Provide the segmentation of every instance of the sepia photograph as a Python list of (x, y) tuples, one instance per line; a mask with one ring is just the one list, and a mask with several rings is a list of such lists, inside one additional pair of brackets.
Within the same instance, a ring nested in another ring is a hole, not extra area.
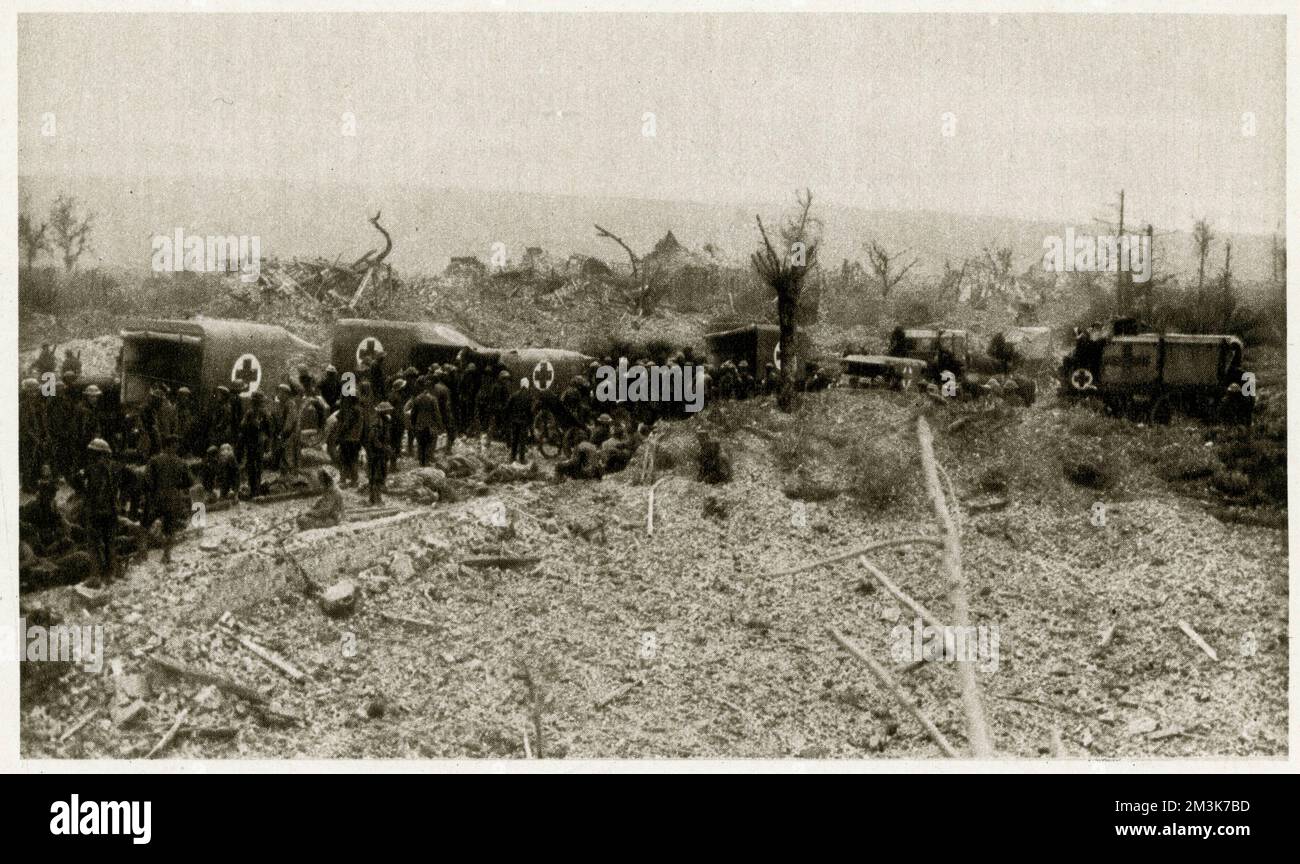
[(956, 759), (1089, 766), (1284, 765), (1291, 759), (1287, 416), (1287, 14), (1276, 7), (1153, 12), (1082, 3), (1041, 12), (927, 6), (891, 13), (808, 1), (741, 8), (589, 9), (486, 2), (453, 10), (188, 4), (16, 14), (16, 237), (6, 278), (16, 356), (5, 507), (16, 623), (0, 630), (17, 718), (16, 759), (45, 766), (100, 760), (132, 770), (286, 762), (524, 771), (523, 763), (736, 771), (903, 764), (920, 773)]

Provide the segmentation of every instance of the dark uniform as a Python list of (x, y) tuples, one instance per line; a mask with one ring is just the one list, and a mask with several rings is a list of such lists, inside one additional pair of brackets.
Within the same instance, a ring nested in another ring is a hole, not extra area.
[(106, 442), (98, 439), (89, 446), (93, 457), (84, 471), (82, 515), (84, 532), (101, 579), (108, 583), (115, 575), (116, 561), (115, 540), (118, 524), (117, 504), (118, 492), (118, 470), (111, 458), (111, 452)]
[(164, 451), (151, 458), (148, 464), (150, 515), (160, 519), (164, 539), (163, 562), (170, 562), (172, 537), (187, 525), (191, 510), (189, 490), (192, 480), (190, 470), (176, 452), (177, 438), (173, 436), (166, 440)]
[(510, 457), (512, 462), (525, 463), (530, 428), (533, 422), (534, 398), (533, 391), (525, 383), (508, 398), (505, 411), (510, 434)]
[(338, 414), (336, 431), (342, 477), (339, 486), (356, 485), (358, 481), (357, 466), (364, 431), (366, 425), (362, 416), (358, 398), (354, 396), (341, 397), (341, 402)]
[(271, 435), (271, 421), (264, 408), (260, 392), (255, 392), (252, 398), (252, 405), (240, 420), (238, 444), (248, 478), (250, 499), (256, 498), (260, 491), (264, 452)]
[(388, 451), (392, 443), (391, 405), (384, 400), (376, 406), (367, 435), (365, 444), (367, 457), (369, 502), (374, 505), (382, 502), (380, 491), (386, 480), (387, 473)]

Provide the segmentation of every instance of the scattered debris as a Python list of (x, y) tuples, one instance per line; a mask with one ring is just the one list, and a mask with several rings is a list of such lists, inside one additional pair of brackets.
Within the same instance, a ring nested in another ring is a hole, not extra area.
[(1218, 657), (1217, 653), (1193, 628), (1187, 621), (1181, 620), (1178, 623), (1179, 628), (1188, 636), (1191, 641), (1205, 652), (1213, 661), (1218, 662)]

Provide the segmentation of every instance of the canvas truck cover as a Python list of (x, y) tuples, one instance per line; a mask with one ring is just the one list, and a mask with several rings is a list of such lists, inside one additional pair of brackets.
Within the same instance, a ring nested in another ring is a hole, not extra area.
[(940, 345), (963, 362), (967, 362), (969, 353), (967, 331), (954, 329), (905, 329), (902, 334), (906, 342), (907, 355), (923, 359), (934, 355)]
[[(779, 328), (774, 325), (753, 324), (729, 330), (706, 334), (705, 339), (712, 362), (719, 365), (727, 360), (731, 360), (738, 365), (742, 360), (748, 361), (750, 374), (757, 376), (761, 375), (767, 363), (773, 363), (776, 368), (781, 368), (781, 358), (779, 348)], [(806, 359), (808, 353), (806, 337), (801, 333), (795, 333), (796, 362), (790, 373), (796, 376), (802, 369), (800, 358)]]
[(1164, 337), (1165, 358), (1164, 363), (1164, 382), (1173, 386), (1206, 386), (1218, 383), (1234, 366), (1239, 365), (1243, 348), (1241, 341), (1235, 337), (1223, 335), (1192, 335), (1168, 334)]
[(1100, 383), (1109, 387), (1134, 387), (1153, 383), (1159, 380), (1159, 350), (1158, 339), (1153, 336), (1134, 336), (1130, 337), (1112, 337), (1103, 347), (1100, 366)]
[(201, 400), (209, 399), (218, 386), (228, 386), (232, 392), (265, 390), (294, 377), (298, 366), (315, 362), (321, 349), (279, 326), (246, 321), (215, 319), (143, 320), (128, 323), (121, 331), (123, 342), (122, 375), (122, 405), (128, 407), (142, 404), (155, 384), (166, 384), (173, 392), (185, 385)]
[(385, 354), (387, 372), (393, 373), (412, 365), (423, 372), (433, 363), (450, 362), (463, 347), (477, 352), (484, 349), (474, 340), (446, 324), (430, 322), (412, 322), (370, 319), (341, 319), (334, 324), (331, 341), (331, 362), (340, 373), (356, 371), (363, 361), (367, 362), (380, 351)]
[(880, 375), (897, 375), (901, 377), (921, 378), (927, 367), (926, 361), (909, 358), (894, 357), (886, 355), (846, 355), (839, 360), (844, 374), (860, 377), (874, 377)]
[(1159, 383), (1173, 387), (1216, 387), (1224, 384), (1224, 375), (1240, 361), (1242, 343), (1235, 337), (1223, 335), (1141, 334), (1113, 337), (1106, 342), (1101, 355), (1100, 382), (1101, 387), (1137, 387)]
[(579, 352), (560, 349), (534, 348), (514, 349), (482, 349), (483, 354), (502, 363), (511, 374), (513, 379), (512, 386), (517, 386), (520, 378), (528, 378), (531, 386), (542, 392), (553, 391), (560, 393), (574, 375), (585, 375), (593, 358)]

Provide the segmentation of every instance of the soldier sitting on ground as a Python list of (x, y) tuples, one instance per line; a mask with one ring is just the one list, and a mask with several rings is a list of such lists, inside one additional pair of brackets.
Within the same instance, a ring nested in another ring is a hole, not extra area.
[(637, 445), (628, 434), (623, 427), (619, 426), (614, 432), (613, 437), (606, 439), (602, 444), (600, 448), (603, 457), (606, 474), (623, 470), (630, 462), (637, 449)]
[(149, 460), (148, 467), (150, 506), (150, 516), (160, 520), (163, 539), (162, 563), (166, 564), (171, 562), (171, 551), (175, 536), (187, 526), (191, 511), (190, 487), (192, 478), (188, 467), (178, 454), (179, 438), (175, 433), (166, 436), (162, 444), (163, 450)]
[(56, 501), (57, 484), (47, 470), (38, 484), (37, 497), (19, 508), (20, 536), (23, 542), (29, 545), (35, 554), (42, 557), (53, 557), (62, 555), (69, 551), (73, 544), (68, 523), (58, 508)]
[(575, 431), (575, 440), (570, 457), (558, 463), (555, 468), (556, 479), (581, 479), (598, 480), (602, 478), (604, 471), (603, 459), (600, 449), (589, 441), (585, 430), (581, 429)]
[(315, 501), (311, 508), (297, 517), (296, 522), (299, 531), (339, 525), (342, 520), (344, 509), (343, 496), (334, 481), (333, 475), (327, 469), (321, 469), (318, 476), (323, 488), (321, 496)]

